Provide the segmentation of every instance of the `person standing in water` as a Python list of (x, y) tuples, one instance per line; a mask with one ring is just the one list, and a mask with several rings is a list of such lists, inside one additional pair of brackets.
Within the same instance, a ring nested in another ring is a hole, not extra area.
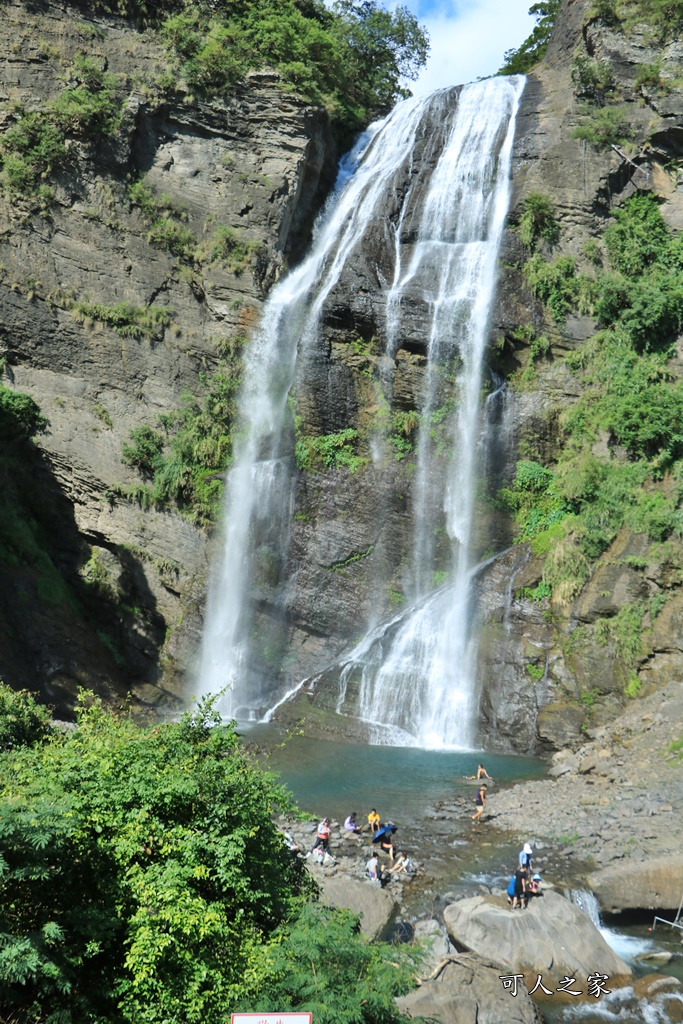
[(475, 798), (476, 810), (475, 815), (471, 816), (473, 821), (481, 821), (482, 815), (485, 808), (486, 789), (486, 785), (484, 783), (479, 789)]

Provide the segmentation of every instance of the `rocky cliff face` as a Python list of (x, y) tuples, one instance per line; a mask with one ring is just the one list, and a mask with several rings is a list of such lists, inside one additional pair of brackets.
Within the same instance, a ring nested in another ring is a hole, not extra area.
[[(157, 427), (159, 418), (193, 399), (203, 401), (222, 352), (243, 343), (271, 284), (307, 242), (311, 220), (335, 173), (335, 146), (325, 113), (281, 92), (276, 74), (259, 73), (223, 102), (200, 103), (157, 82), (167, 70), (165, 55), (153, 38), (118, 19), (98, 17), (75, 5), (7, 3), (0, 12), (3, 38), (11, 41), (0, 62), (0, 128), (12, 128), (19, 110), (40, 111), (62, 91), (80, 54), (113, 76), (123, 113), (116, 131), (102, 142), (70, 141), (67, 164), (49, 176), (55, 197), (42, 211), (30, 195), (22, 202), (6, 192), (0, 199), (0, 345), (7, 386), (32, 395), (50, 424), (41, 439), (33, 508), (39, 509), (47, 547), (72, 596), (47, 605), (40, 599), (40, 575), (30, 566), (5, 567), (0, 602), (0, 675), (13, 684), (40, 685), (49, 699), (69, 702), (77, 682), (132, 692), (153, 703), (166, 693), (181, 696), (199, 632), (210, 548), (208, 532), (176, 512), (141, 507), (133, 498), (140, 474), (122, 463), (122, 448), (135, 427)], [(178, 244), (156, 237), (143, 208), (130, 201), (129, 185), (144, 176), (145, 197), (201, 245), (217, 237), (228, 240), (228, 260), (185, 260)], [(31, 608), (16, 609), (16, 593), (28, 586)]]
[[(595, 565), (579, 596), (567, 604), (530, 599), (542, 578), (543, 560), (527, 544), (495, 563), (482, 582), (483, 629), (480, 662), (484, 735), (495, 742), (496, 736), (523, 748), (578, 744), (583, 731), (609, 721), (625, 701), (624, 690), (635, 674), (635, 690), (644, 696), (682, 672), (680, 618), (683, 596), (679, 588), (680, 540), (654, 544), (645, 534), (623, 529)], [(582, 0), (568, 0), (561, 8), (545, 61), (529, 78), (520, 111), (511, 220), (515, 220), (525, 196), (535, 192), (552, 197), (561, 229), (552, 256), (569, 255), (586, 266), (586, 243), (600, 238), (611, 213), (637, 192), (654, 194), (667, 225), (677, 231), (683, 223), (683, 195), (680, 182), (680, 143), (683, 124), (683, 95), (678, 84), (683, 53), (680, 40), (658, 45), (647, 23), (622, 32), (591, 14), (594, 9)], [(533, 297), (523, 275), (513, 268), (523, 260), (518, 233), (508, 232), (499, 302), (494, 328), (494, 365), (507, 376), (516, 372), (517, 385), (512, 389), (510, 415), (518, 455), (550, 464), (562, 440), (561, 414), (577, 402), (583, 386), (568, 357), (597, 332), (596, 322), (588, 315), (569, 315), (561, 328)], [(586, 97), (576, 76), (577, 57), (609, 68), (629, 143), (598, 146), (574, 137), (575, 127), (583, 121)], [(656, 610), (643, 614), (639, 650), (629, 667), (606, 626), (621, 610), (635, 605)], [(535, 361), (516, 329), (520, 323), (533, 325), (535, 335), (545, 334), (552, 343), (548, 357)], [(626, 459), (605, 435), (593, 448), (597, 458)], [(660, 87), (639, 80), (648, 65), (661, 69)], [(679, 354), (668, 361), (673, 376), (680, 374)]]
[[(8, 3), (0, 14), (11, 47), (0, 65), (3, 130), (16, 124), (16, 105), (36, 111), (60, 94), (79, 54), (86, 53), (115, 78), (124, 115), (105, 142), (70, 141), (68, 163), (50, 175), (54, 196), (48, 207), (4, 195), (0, 203), (0, 351), (5, 357), (5, 384), (33, 396), (50, 422), (31, 475), (30, 509), (43, 545), (68, 590), (46, 603), (39, 563), (6, 564), (0, 600), (0, 674), (13, 684), (39, 685), (52, 701), (69, 703), (78, 682), (155, 703), (184, 695), (201, 627), (207, 572), (219, 539), (186, 514), (142, 505), (141, 474), (121, 460), (132, 429), (158, 426), (159, 417), (208, 398), (224, 353), (230, 353), (229, 375), (238, 376), (240, 352), (271, 284), (306, 246), (313, 217), (334, 176), (334, 144), (325, 115), (280, 90), (276, 77), (262, 72), (222, 103), (202, 104), (169, 86), (165, 57), (152, 36), (75, 6)], [(640, 625), (644, 641), (635, 666), (644, 693), (682, 669), (683, 546), (674, 539), (665, 548), (624, 529), (594, 567), (582, 593), (563, 605), (538, 594), (544, 559), (528, 545), (515, 545), (512, 521), (494, 499), (521, 454), (551, 463), (561, 439), (560, 414), (579, 400), (584, 386), (568, 358), (596, 329), (590, 316), (570, 315), (560, 328), (528, 288), (519, 231), (506, 233), (489, 361), (489, 391), (510, 377), (514, 385), (485, 404), (486, 475), (477, 512), (477, 549), (482, 558), (505, 549), (478, 576), (482, 740), (522, 751), (571, 744), (621, 705), (631, 672), (605, 622), (636, 601), (649, 609)], [(403, 608), (415, 507), (415, 413), (425, 388), (427, 359), (418, 302), (393, 355), (386, 352), (386, 325), (379, 298), (393, 272), (385, 253), (408, 172), (329, 297), (319, 342), (301, 363), (294, 399), (298, 440), (304, 445), (353, 429), (356, 472), (313, 456), (299, 474), (288, 564), (288, 611), (273, 670), (281, 684), (318, 676), (281, 714), (290, 721), (304, 715), (312, 728), (362, 736), (357, 722), (335, 715), (339, 692), (338, 660), (372, 621), (388, 620)], [(610, 212), (638, 190), (653, 192), (670, 227), (683, 225), (683, 202), (676, 171), (683, 138), (683, 93), (679, 87), (682, 44), (655, 45), (645, 27), (623, 32), (590, 15), (588, 0), (565, 0), (545, 62), (527, 81), (518, 122), (511, 226), (531, 193), (549, 195), (559, 220), (560, 238), (546, 253), (586, 261), (585, 243), (600, 238)], [(577, 55), (610, 67), (632, 145), (598, 147), (573, 136), (585, 99), (573, 76)], [(437, 561), (448, 557), (438, 478), (429, 499)], [(256, 585), (258, 631), (273, 632), (267, 565)], [(156, 211), (171, 216), (173, 232), (161, 238), (140, 195), (131, 197), (130, 183), (141, 178)], [(668, 83), (665, 90), (636, 79), (643, 65), (657, 67)], [(550, 350), (538, 359), (521, 324), (549, 338)], [(427, 165), (438, 156), (438, 134), (432, 151), (420, 140), (416, 155)], [(446, 374), (438, 401), (449, 409), (455, 392)], [(202, 257), (188, 259), (180, 230), (188, 232)], [(212, 258), (217, 236), (223, 238), (224, 259)], [(443, 472), (448, 464), (448, 438), (443, 438)]]

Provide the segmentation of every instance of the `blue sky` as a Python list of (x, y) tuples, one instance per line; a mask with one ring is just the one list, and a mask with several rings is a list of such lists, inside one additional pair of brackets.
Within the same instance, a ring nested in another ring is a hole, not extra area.
[(418, 81), (411, 86), (413, 93), (421, 95), (441, 87), (463, 83), (494, 73), (502, 63), (504, 51), (520, 44), (529, 34), (535, 22), (527, 13), (534, 0), (399, 0), (386, 6), (406, 5), (429, 30), (431, 38), (431, 53), (427, 67)]

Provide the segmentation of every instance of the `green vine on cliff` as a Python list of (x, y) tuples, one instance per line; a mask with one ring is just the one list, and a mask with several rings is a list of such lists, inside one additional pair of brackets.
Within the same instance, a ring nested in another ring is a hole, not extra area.
[[(500, 492), (500, 502), (515, 515), (520, 540), (530, 540), (535, 551), (545, 559), (543, 582), (552, 588), (553, 601), (564, 605), (575, 598), (592, 572), (592, 566), (625, 527), (659, 544), (683, 533), (683, 382), (668, 366), (673, 342), (683, 326), (683, 248), (679, 234), (666, 227), (654, 198), (637, 194), (616, 212), (602, 239), (610, 265), (596, 258), (590, 271), (579, 272), (574, 257), (561, 257), (551, 264), (535, 252), (524, 270), (534, 293), (543, 300), (557, 323), (576, 310), (592, 311), (602, 330), (567, 358), (570, 369), (580, 376), (584, 390), (578, 401), (560, 416), (560, 448), (552, 468), (530, 460), (520, 461), (513, 484)], [(597, 444), (606, 445), (605, 455), (596, 453)]]
[(177, 508), (191, 519), (201, 525), (210, 525), (216, 520), (223, 491), (223, 476), (232, 458), (237, 416), (237, 395), (241, 381), (243, 336), (239, 336), (222, 347), (217, 370), (210, 376), (199, 375), (205, 391), (199, 396), (184, 393), (179, 409), (159, 416), (155, 425), (147, 424), (132, 430), (122, 450), (122, 461), (140, 474), (143, 482), (130, 488), (119, 488), (119, 493), (146, 507)]

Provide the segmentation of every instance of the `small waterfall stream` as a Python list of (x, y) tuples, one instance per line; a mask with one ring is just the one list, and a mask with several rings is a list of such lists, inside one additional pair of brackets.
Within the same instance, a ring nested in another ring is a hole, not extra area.
[[(203, 694), (226, 690), (222, 711), (245, 719), (282, 697), (264, 669), (267, 639), (255, 637), (254, 606), (260, 601), (259, 578), (269, 576), (268, 603), (286, 617), (289, 581), (285, 571), (294, 500), (293, 434), (288, 399), (296, 373), (319, 334), (325, 303), (370, 225), (380, 217), (388, 193), (399, 213), (385, 234), (393, 250), (393, 276), (384, 293), (386, 356), (392, 359), (409, 328), (405, 320), (417, 306), (424, 311), (427, 363), (416, 444), (412, 551), (406, 576), (409, 607), (390, 627), (366, 622), (367, 632), (340, 670), (339, 710), (372, 724), (374, 741), (432, 746), (468, 746), (473, 742), (476, 716), (475, 670), (476, 640), (471, 629), (472, 539), (481, 417), (482, 368), (496, 279), (498, 253), (508, 206), (510, 167), (516, 112), (525, 79), (493, 79), (399, 103), (386, 120), (372, 127), (342, 164), (336, 189), (319, 221), (309, 257), (274, 288), (247, 353), (240, 407), (240, 438), (226, 486), (224, 554), (210, 586), (196, 691)], [(435, 538), (445, 518), (449, 570), (437, 559)], [(437, 417), (443, 417), (452, 455), (444, 476), (443, 432), (435, 439)], [(439, 406), (446, 378), (455, 396), (450, 409)], [(346, 701), (346, 682), (354, 675), (353, 699)], [(419, 141), (423, 163), (413, 156)]]

